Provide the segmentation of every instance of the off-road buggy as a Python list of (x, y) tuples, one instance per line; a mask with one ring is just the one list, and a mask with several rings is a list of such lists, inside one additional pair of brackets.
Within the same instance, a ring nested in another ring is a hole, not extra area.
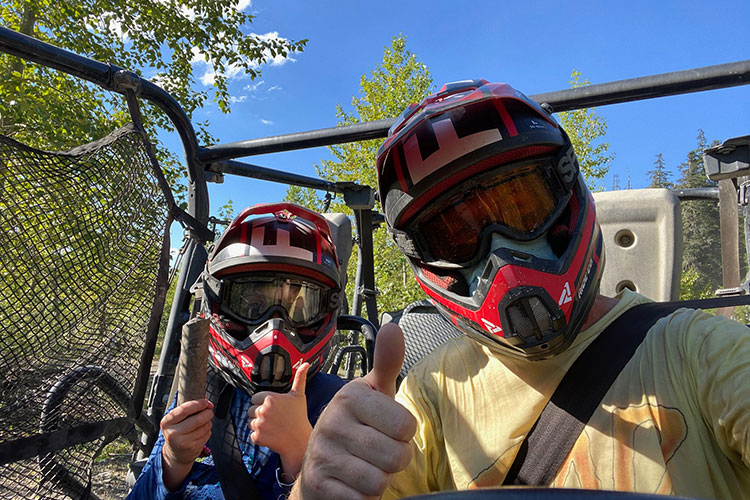
[[(124, 97), (133, 122), (96, 141), (65, 152), (42, 152), (0, 135), (0, 297), (0, 498), (97, 498), (91, 476), (93, 460), (106, 444), (123, 435), (133, 444), (133, 475), (148, 455), (158, 434), (158, 424), (166, 409), (178, 365), (182, 328), (191, 315), (191, 290), (206, 262), (206, 247), (216, 236), (210, 228), (208, 182), (239, 175), (339, 194), (354, 214), (354, 238), (347, 220), (341, 222), (337, 245), (347, 257), (354, 239), (358, 254), (354, 292), (327, 369), (350, 379), (369, 370), (377, 327), (381, 321), (400, 321), (407, 337), (407, 357), (403, 373), (420, 357), (457, 332), (425, 301), (379, 317), (373, 267), (373, 227), (383, 222), (374, 209), (374, 188), (357, 183), (329, 181), (243, 163), (236, 158), (385, 137), (392, 119), (205, 147), (199, 145), (191, 122), (176, 101), (160, 87), (126, 70), (71, 53), (0, 27), (0, 51), (85, 79)], [(724, 278), (723, 307), (748, 302), (748, 282), (740, 283), (738, 251), (738, 208), (747, 213), (747, 185), (742, 179), (750, 167), (750, 136), (735, 138), (705, 152), (709, 176), (719, 181), (719, 189), (622, 191), (597, 194), (597, 207), (607, 243), (607, 272), (601, 289), (607, 295), (630, 287), (663, 302), (678, 298), (681, 263), (680, 202), (697, 199), (720, 200)], [(750, 84), (750, 60), (546, 93), (530, 97), (560, 111)], [(187, 213), (177, 206), (142, 126), (139, 101), (156, 103), (173, 121), (184, 146), (189, 195)], [(177, 220), (188, 233), (157, 368), (151, 372), (169, 279), (170, 225)], [(493, 492), (473, 493), (489, 497)]]

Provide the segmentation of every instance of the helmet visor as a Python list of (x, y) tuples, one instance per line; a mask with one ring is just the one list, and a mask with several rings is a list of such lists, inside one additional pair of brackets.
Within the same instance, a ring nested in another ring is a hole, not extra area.
[(503, 168), (468, 185), (461, 185), (434, 203), (435, 209), (429, 211), (410, 225), (411, 233), (418, 236), (417, 240), (425, 253), (434, 260), (440, 260), (458, 264), (462, 264), (472, 261), (478, 254), (486, 235), (495, 231), (513, 239), (528, 240), (536, 237), (548, 228), (552, 221), (562, 209), (569, 196), (558, 197), (549, 180), (551, 164), (549, 160), (542, 159), (524, 163), (512, 169)]
[(233, 279), (224, 281), (226, 285), (222, 301), (223, 308), (235, 315), (249, 322), (253, 323), (266, 320), (274, 312), (279, 312), (288, 319), (293, 327), (303, 327), (311, 325), (324, 318), (330, 310), (328, 296), (329, 288), (314, 282), (299, 278), (277, 277), (258, 277), (252, 276)]

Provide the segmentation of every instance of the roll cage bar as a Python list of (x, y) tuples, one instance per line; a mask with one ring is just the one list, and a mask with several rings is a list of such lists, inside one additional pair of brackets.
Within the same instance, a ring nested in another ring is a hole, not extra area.
[[(375, 188), (354, 182), (338, 182), (286, 172), (238, 160), (250, 156), (341, 144), (385, 137), (395, 118), (293, 133), (210, 146), (201, 146), (189, 117), (172, 96), (160, 87), (128, 70), (84, 57), (0, 26), (0, 51), (89, 81), (107, 90), (125, 95), (129, 92), (158, 106), (174, 124), (183, 145), (188, 182), (188, 214), (205, 227), (209, 221), (209, 200), (207, 182), (218, 181), (220, 176), (233, 175), (304, 187), (339, 194), (355, 214), (358, 248), (358, 259), (356, 285), (350, 313), (358, 316), (364, 303), (367, 318), (377, 327), (378, 321), (373, 263), (372, 228), (382, 222), (382, 216), (373, 211)], [(729, 63), (531, 95), (530, 97), (558, 112), (750, 84), (750, 60)], [(190, 288), (202, 270), (207, 256), (204, 246), (207, 241), (206, 232), (190, 228), (188, 245), (178, 279), (158, 368), (151, 387), (147, 415), (151, 425), (144, 433), (142, 451), (148, 452), (156, 439), (158, 424), (165, 410), (171, 382), (177, 362), (181, 327), (189, 318)], [(721, 204), (722, 242), (725, 230), (736, 235), (738, 230), (737, 204)], [(719, 187), (675, 191), (681, 199), (719, 199)], [(737, 246), (722, 249), (722, 263), (737, 261)], [(730, 183), (730, 192), (737, 195), (736, 180), (724, 179), (720, 183)], [(750, 291), (746, 282), (743, 291)]]

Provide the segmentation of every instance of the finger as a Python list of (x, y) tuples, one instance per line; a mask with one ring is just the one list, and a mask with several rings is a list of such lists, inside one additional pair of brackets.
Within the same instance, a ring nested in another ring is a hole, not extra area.
[[(327, 439), (347, 447), (349, 442), (366, 451), (374, 446), (370, 443), (359, 440), (364, 435), (361, 427), (369, 427), (381, 433), (386, 437), (399, 441), (410, 441), (416, 430), (416, 420), (406, 408), (389, 396), (374, 390), (360, 379), (356, 379), (343, 387), (336, 395), (321, 417), (326, 425), (316, 425), (316, 432), (325, 435)], [(387, 445), (382, 448), (387, 450)]]
[(305, 395), (307, 376), (310, 367), (310, 363), (304, 363), (297, 369), (292, 385), (291, 392), (298, 394)]
[(174, 425), (206, 409), (213, 409), (213, 405), (209, 400), (204, 398), (204, 399), (188, 401), (176, 407), (163, 417), (162, 422), (165, 422), (169, 425)]
[(255, 418), (256, 416), (256, 411), (259, 406), (257, 405), (252, 405), (248, 410), (247, 415), (248, 413), (248, 419), (251, 420)]
[(263, 404), (266, 398), (277, 393), (275, 393), (268, 391), (260, 391), (262, 392), (255, 393), (251, 398), (251, 404), (259, 406)]
[(196, 455), (189, 458), (195, 459), (203, 445), (205, 445), (210, 437), (213, 423), (209, 422), (186, 434), (182, 434), (171, 431), (164, 432), (165, 441), (165, 445), (171, 449), (177, 451), (192, 450)]
[(396, 473), (407, 467), (411, 460), (412, 456), (411, 444), (404, 440), (390, 438), (373, 427), (367, 426), (361, 426), (357, 431), (357, 435), (346, 441), (346, 447), (350, 454), (366, 461), (386, 473)]
[(364, 377), (365, 381), (374, 389), (391, 397), (395, 397), (396, 389), (396, 381), (404, 361), (405, 348), (403, 332), (396, 323), (387, 323), (379, 329), (377, 336), (372, 370)]
[[(379, 498), (390, 482), (390, 474), (380, 469), (368, 461), (357, 456), (345, 453), (334, 453), (328, 454), (326, 450), (314, 449), (308, 449), (308, 456), (305, 461), (315, 465), (304, 468), (302, 475), (303, 485), (306, 479), (326, 481), (326, 494), (331, 494), (330, 498), (359, 498), (363, 496)], [(355, 491), (347, 497), (337, 497), (330, 488), (338, 482), (343, 483), (338, 486), (345, 486)], [(327, 461), (323, 464), (319, 459), (321, 452), (327, 455)]]

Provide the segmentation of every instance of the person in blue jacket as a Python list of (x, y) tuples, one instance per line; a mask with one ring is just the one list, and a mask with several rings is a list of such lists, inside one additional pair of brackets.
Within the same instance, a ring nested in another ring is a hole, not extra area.
[(160, 423), (161, 432), (151, 454), (128, 499), (165, 499), (169, 498), (216, 499), (237, 497), (275, 499), (288, 493), (299, 472), (312, 428), (326, 404), (346, 381), (320, 371), (332, 343), (342, 296), (339, 264), (328, 224), (321, 215), (288, 202), (249, 207), (233, 221), (209, 255), (203, 277), (203, 314), (209, 317), (209, 365), (207, 397), (171, 407)]

